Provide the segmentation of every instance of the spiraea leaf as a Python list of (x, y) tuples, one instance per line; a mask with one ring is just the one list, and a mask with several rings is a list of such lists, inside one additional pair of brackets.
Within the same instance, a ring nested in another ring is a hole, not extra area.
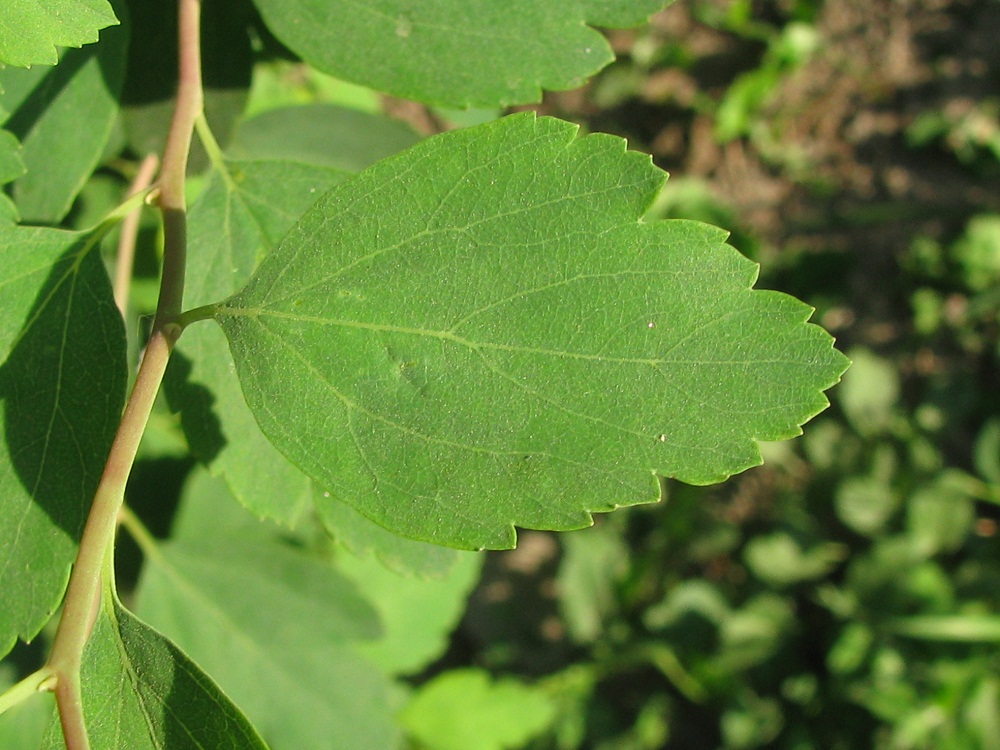
[(799, 426), (828, 405), (822, 391), (836, 382), (847, 363), (826, 332), (807, 321), (812, 309), (785, 294), (752, 290), (758, 267), (725, 244), (724, 231), (690, 221), (640, 222), (666, 176), (617, 137), (594, 135), (578, 139), (574, 125), (524, 114), (437, 137), (378, 164), (330, 191), (298, 222), (243, 290), (214, 307), (214, 316), (226, 333), (247, 402), (268, 439), (327, 490), (386, 528), (405, 536), (460, 547), (507, 547), (514, 543), (514, 526), (566, 530), (588, 525), (591, 513), (658, 499), (660, 476), (695, 483), (713, 483), (761, 462), (756, 440), (777, 440), (800, 434)]
[(664, 0), (589, 0), (585, 2), (522, 0), (424, 0), (418, 3), (401, 3), (396, 0), (373, 0), (361, 6), (346, 0), (254, 0), (272, 32), (311, 65), (339, 77), (407, 98), (453, 106), (497, 106), (538, 100), (542, 89), (563, 90), (576, 87), (614, 59), (609, 44), (592, 25), (627, 26), (639, 24), (668, 2)]

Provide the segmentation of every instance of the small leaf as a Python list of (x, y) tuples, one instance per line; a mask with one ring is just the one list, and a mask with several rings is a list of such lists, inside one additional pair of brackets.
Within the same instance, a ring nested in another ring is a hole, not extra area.
[(604, 625), (617, 609), (617, 584), (628, 571), (629, 551), (620, 531), (608, 523), (594, 528), (564, 535), (560, 539), (563, 549), (557, 577), (560, 609), (572, 636), (578, 643), (591, 643), (600, 636)]
[(806, 551), (793, 536), (786, 532), (776, 532), (772, 534), (756, 536), (748, 543), (744, 555), (747, 565), (756, 576), (775, 588), (779, 588), (804, 581), (816, 579), (825, 575), (845, 557), (846, 551), (841, 545), (828, 543), (816, 545)]
[(22, 141), (21, 156), (29, 171), (14, 182), (13, 196), (24, 221), (58, 223), (68, 212), (74, 199), (100, 161), (118, 115), (118, 97), (122, 83), (127, 42), (127, 29), (117, 28), (103, 33), (100, 45), (64, 51), (56, 68), (38, 67), (27, 70), (8, 68), (0, 71), (0, 105), (11, 112), (2, 125)]
[(894, 419), (894, 409), (900, 394), (900, 386), (898, 370), (894, 364), (865, 349), (855, 348), (848, 353), (853, 365), (845, 375), (843, 385), (839, 392), (839, 402), (852, 426), (863, 436), (869, 437), (889, 432)]
[(377, 614), (351, 581), (326, 563), (277, 542), (270, 531), (238, 506), (222, 482), (197, 471), (186, 490), (170, 544), (145, 549), (147, 560), (137, 595), (137, 611), (172, 638), (206, 669), (246, 712), (274, 750), (318, 750), (332, 746), (344, 750), (391, 747), (395, 732), (389, 700), (389, 679), (357, 653), (355, 643), (372, 641), (381, 632)]
[(427, 750), (501, 750), (520, 747), (547, 727), (555, 717), (554, 707), (546, 695), (539, 690), (511, 679), (492, 680), (484, 670), (450, 670), (421, 687), (400, 717), (405, 727)]
[(957, 487), (951, 486), (942, 478), (937, 481), (921, 487), (906, 502), (906, 522), (907, 534), (918, 550), (929, 556), (943, 551), (951, 552), (959, 549), (974, 526), (975, 520), (975, 502)]
[(97, 41), (99, 29), (117, 24), (118, 20), (110, 4), (105, 0), (5, 0), (4, 7), (0, 15), (0, 62), (15, 66), (26, 67), (37, 64), (55, 64), (57, 60), (57, 46), (77, 47)]
[(665, 178), (644, 155), (625, 152), (623, 140), (600, 134), (576, 140), (574, 125), (521, 114), (474, 128), (443, 134), (378, 164), (331, 191), (310, 210), (263, 263), (245, 289), (216, 307), (214, 315), (227, 335), (244, 395), (262, 430), (277, 447), (332, 494), (381, 525), (404, 536), (462, 548), (510, 547), (516, 526), (564, 530), (586, 526), (594, 512), (658, 499), (658, 474), (697, 484), (714, 482), (761, 462), (756, 440), (782, 440), (800, 433), (799, 425), (828, 405), (821, 391), (835, 382), (847, 363), (823, 329), (805, 323), (811, 309), (785, 294), (751, 290), (758, 268), (725, 244), (723, 231), (690, 221), (638, 223)]
[[(91, 747), (103, 750), (161, 750), (168, 748), (227, 750), (267, 750), (266, 745), (244, 716), (200, 668), (168, 640), (125, 610), (114, 596), (108, 596), (86, 647), (81, 677), (84, 711)], [(58, 722), (54, 720), (47, 735), (44, 750), (61, 750), (65, 747)]]
[(0, 610), (0, 654), (6, 654), (17, 637), (30, 641), (45, 624), (61, 600), (86, 509), (92, 501), (124, 403), (127, 374), (124, 326), (114, 303), (108, 276), (87, 235), (49, 229), (0, 226), (0, 374), (0, 426), (4, 439), (0, 452), (0, 591), (19, 593), (6, 598)]
[(615, 58), (605, 38), (586, 23), (636, 25), (667, 3), (662, 0), (592, 0), (584, 3), (526, 0), (498, 3), (493, 0), (426, 0), (402, 5), (394, 0), (372, 0), (360, 8), (347, 0), (254, 0), (268, 26), (278, 38), (310, 64), (337, 77), (404, 97), (447, 106), (498, 106), (539, 100), (541, 89), (560, 90), (574, 88)]
[[(310, 480), (270, 445), (259, 430), (232, 374), (233, 364), (219, 331), (205, 325), (188, 330), (180, 341), (163, 387), (172, 408), (181, 412), (183, 426), (194, 454), (217, 474), (224, 475), (239, 501), (258, 515), (290, 524), (311, 504)], [(316, 199), (345, 176), (339, 170), (281, 161), (230, 161), (224, 173), (216, 171), (198, 201), (191, 208), (189, 222), (189, 264), (185, 299), (196, 306), (230, 294), (246, 282), (262, 257), (274, 247), (286, 231)]]

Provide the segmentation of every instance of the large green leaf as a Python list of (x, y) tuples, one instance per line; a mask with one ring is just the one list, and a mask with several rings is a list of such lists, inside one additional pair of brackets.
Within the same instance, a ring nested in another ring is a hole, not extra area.
[(198, 472), (189, 485), (170, 543), (153, 549), (146, 545), (147, 561), (138, 592), (137, 612), (166, 633), (202, 665), (239, 704), (275, 750), (307, 750), (333, 747), (343, 750), (391, 747), (395, 731), (389, 698), (390, 680), (356, 652), (354, 643), (370, 641), (380, 634), (379, 618), (354, 585), (330, 565), (278, 542), (270, 531), (238, 507), (222, 482)]
[[(164, 385), (171, 407), (181, 412), (183, 426), (194, 454), (217, 474), (224, 475), (238, 500), (257, 514), (289, 524), (311, 503), (310, 481), (263, 437), (244, 401), (238, 385), (232, 375), (233, 365), (220, 332), (204, 325), (184, 333)], [(203, 194), (191, 208), (189, 222), (189, 265), (185, 298), (190, 305), (204, 304), (230, 294), (246, 282), (262, 257), (275, 246), (286, 231), (316, 199), (344, 177), (342, 171), (284, 161), (233, 161), (214, 173)]]
[(57, 46), (77, 47), (97, 41), (99, 29), (119, 23), (111, 6), (107, 0), (5, 0), (0, 16), (0, 63), (25, 67), (37, 64), (54, 64), (57, 59)]
[(756, 440), (777, 440), (800, 434), (799, 425), (827, 406), (821, 391), (836, 381), (847, 363), (824, 331), (806, 323), (811, 308), (781, 293), (751, 290), (758, 267), (724, 244), (725, 232), (693, 221), (638, 222), (666, 177), (643, 155), (625, 152), (623, 140), (600, 134), (577, 140), (569, 123), (520, 115), (431, 139), (335, 188), (312, 208), (265, 261), (245, 289), (215, 308), (215, 317), (227, 333), (246, 400), (268, 438), (336, 497), (401, 535), (462, 547), (505, 547), (514, 544), (514, 526), (565, 529), (588, 525), (591, 512), (657, 499), (659, 474), (694, 483), (712, 483), (761, 462)]
[(37, 66), (28, 70), (9, 68), (0, 71), (0, 106), (10, 112), (2, 126), (20, 138), (22, 145), (21, 157), (27, 167), (27, 174), (14, 181), (13, 196), (25, 221), (56, 223), (69, 211), (73, 200), (100, 161), (118, 113), (118, 98), (123, 79), (128, 30), (117, 28), (104, 32), (99, 45), (64, 51), (56, 68)]
[(8, 592), (0, 611), (0, 654), (6, 654), (17, 637), (32, 639), (60, 602), (86, 510), (90, 505), (121, 413), (127, 376), (124, 327), (113, 300), (110, 284), (98, 253), (90, 249), (87, 235), (0, 224), (0, 383), (0, 427), (4, 438), (0, 453), (0, 591)]
[(539, 100), (541, 89), (563, 90), (576, 87), (614, 58), (606, 39), (586, 24), (636, 25), (668, 2), (664, 0), (594, 0), (582, 3), (575, 0), (508, 0), (424, 0), (418, 4), (396, 0), (375, 0), (362, 4), (345, 0), (255, 0), (269, 28), (276, 36), (309, 63), (340, 78), (408, 98), (452, 106), (495, 106)]
[[(256, 750), (267, 750), (263, 740), (225, 694), (176, 646), (125, 610), (114, 596), (108, 594), (84, 653), (82, 676), (83, 706), (91, 747), (103, 750)], [(65, 749), (58, 721), (53, 721), (43, 746), (47, 750)]]

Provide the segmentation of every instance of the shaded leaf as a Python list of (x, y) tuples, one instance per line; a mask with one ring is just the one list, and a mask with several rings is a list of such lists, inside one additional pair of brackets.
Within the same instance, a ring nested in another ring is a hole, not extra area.
[(335, 188), (310, 210), (263, 263), (245, 289), (215, 308), (214, 315), (228, 337), (244, 395), (265, 435), (336, 498), (350, 504), (381, 525), (404, 536), (460, 547), (508, 547), (514, 543), (514, 526), (568, 530), (589, 524), (590, 513), (658, 499), (658, 474), (694, 483), (712, 483), (760, 462), (756, 440), (779, 440), (799, 434), (799, 425), (828, 405), (820, 391), (834, 383), (847, 364), (823, 329), (805, 323), (811, 308), (781, 293), (751, 290), (758, 268), (725, 244), (723, 231), (691, 221), (638, 222), (665, 178), (644, 155), (624, 152), (624, 141), (600, 134), (576, 140), (574, 125), (519, 115), (430, 139)]
[(387, 117), (329, 104), (283, 107), (266, 111), (240, 124), (228, 152), (236, 158), (273, 159), (299, 161), (351, 171), (358, 171), (381, 159), (411, 146), (420, 141), (420, 136), (405, 123)]
[(124, 327), (113, 300), (110, 284), (98, 253), (92, 250), (86, 235), (53, 230), (0, 225), (0, 364), (0, 423), (5, 439), (0, 457), (0, 591), (19, 593), (6, 598), (0, 610), (0, 653), (6, 654), (17, 637), (30, 640), (49, 619), (62, 597), (86, 509), (92, 500), (123, 407), (127, 374)]
[(103, 32), (100, 44), (80, 49), (66, 50), (54, 68), (37, 66), (28, 70), (9, 68), (0, 71), (0, 106), (10, 112), (3, 125), (22, 141), (21, 155), (28, 172), (14, 182), (13, 195), (23, 220), (33, 222), (56, 223), (68, 212), (73, 200), (100, 161), (116, 120), (127, 46), (127, 29), (116, 28)]
[(335, 747), (345, 750), (391, 747), (394, 730), (388, 696), (389, 680), (356, 652), (353, 643), (378, 637), (378, 616), (350, 581), (332, 567), (277, 542), (267, 529), (239, 508), (221, 481), (198, 472), (190, 483), (170, 544), (147, 549), (147, 564), (139, 586), (137, 611), (165, 632), (203, 666), (241, 706), (274, 749), (305, 750)]
[(428, 750), (501, 750), (520, 747), (547, 727), (555, 717), (554, 707), (546, 695), (539, 690), (511, 679), (492, 680), (486, 671), (468, 669), (448, 671), (421, 687), (400, 717), (407, 730)]
[[(208, 748), (215, 750), (266, 750), (266, 745), (244, 716), (204, 672), (172, 643), (125, 610), (115, 597), (108, 595), (85, 650), (81, 678), (84, 710), (91, 746), (103, 750), (201, 750)], [(47, 750), (61, 750), (65, 747), (58, 721), (53, 721), (43, 747)]]
[[(257, 514), (289, 524), (311, 503), (310, 481), (263, 437), (245, 403), (234, 374), (231, 356), (219, 331), (207, 326), (197, 326), (184, 333), (163, 385), (171, 407), (181, 412), (183, 426), (194, 454), (217, 474), (224, 474), (238, 500)], [(258, 264), (309, 206), (324, 192), (343, 178), (343, 173), (334, 169), (280, 161), (228, 161), (224, 172), (215, 171), (205, 191), (191, 208), (189, 222), (189, 264), (185, 297), (189, 305), (198, 305), (225, 297), (244, 284)]]
[(26, 171), (23, 159), (20, 153), (20, 143), (13, 134), (5, 130), (0, 130), (0, 185), (6, 184), (20, 176)]
[(76, 47), (98, 41), (98, 30), (119, 23), (111, 6), (106, 0), (6, 0), (0, 18), (0, 63), (24, 67), (39, 64), (55, 64), (57, 60), (57, 46)]
[[(25, 167), (20, 154), (20, 144), (16, 137), (8, 131), (0, 129), (0, 185), (6, 184), (25, 173)], [(0, 191), (0, 220), (9, 223), (16, 223), (19, 217), (15, 206), (8, 196)], [(0, 109), (0, 118), (5, 115)]]
[(310, 64), (334, 76), (407, 98), (450, 106), (497, 106), (539, 100), (541, 89), (560, 90), (574, 88), (615, 58), (604, 37), (586, 24), (636, 25), (667, 3), (662, 0), (593, 0), (589, 2), (538, 2), (527, 0), (499, 3), (488, 0), (428, 0), (414, 4), (402, 4), (394, 0), (374, 0), (362, 8), (346, 0), (254, 0), (269, 28), (280, 40)]
[(387, 673), (405, 675), (415, 673), (442, 655), (448, 646), (448, 636), (463, 614), (468, 596), (478, 580), (484, 558), (481, 553), (459, 552), (446, 574), (431, 580), (417, 580), (390, 570), (373, 560), (362, 560), (352, 557), (339, 557), (337, 568), (354, 581), (378, 611), (385, 632), (379, 639), (357, 645), (358, 651)]

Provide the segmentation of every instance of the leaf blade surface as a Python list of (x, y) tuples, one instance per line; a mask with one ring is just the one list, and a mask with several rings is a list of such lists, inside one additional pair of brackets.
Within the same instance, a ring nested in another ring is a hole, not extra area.
[(356, 652), (356, 643), (368, 643), (380, 635), (379, 617), (356, 585), (324, 561), (279, 543), (271, 532), (239, 507), (221, 481), (200, 470), (191, 478), (171, 542), (147, 552), (148, 565), (139, 584), (137, 611), (166, 633), (198, 661), (241, 706), (274, 750), (336, 747), (351, 750), (393, 746), (395, 730), (389, 703), (390, 679)]
[[(378, 0), (362, 5), (346, 0), (254, 0), (274, 34), (310, 64), (337, 77), (407, 98), (457, 107), (505, 105), (539, 100), (541, 89), (562, 90), (576, 87), (614, 58), (610, 47), (602, 35), (588, 25), (609, 22), (636, 25), (667, 3), (658, 0), (636, 0), (627, 7), (622, 3), (597, 0), (588, 3), (526, 0), (498, 3), (488, 0), (426, 0), (418, 4), (387, 0)], [(343, 39), (352, 39), (352, 45), (338, 43)]]
[[(239, 710), (202, 670), (172, 643), (122, 607), (115, 597), (109, 596), (98, 617), (84, 653), (81, 681), (85, 718), (92, 747), (108, 750), (163, 750), (170, 747), (179, 750), (267, 750), (267, 746)], [(45, 750), (63, 750), (65, 746), (57, 719), (50, 727), (44, 746)]]
[(21, 155), (28, 172), (13, 182), (13, 197), (25, 222), (57, 223), (67, 214), (74, 199), (100, 161), (118, 116), (118, 100), (124, 75), (128, 30), (119, 26), (104, 33), (99, 44), (82, 49), (66, 49), (55, 67), (36, 66), (28, 70), (9, 68), (0, 71), (0, 108), (10, 110), (2, 125), (22, 141)]
[(799, 425), (828, 405), (821, 391), (836, 382), (846, 363), (822, 328), (805, 323), (812, 310), (784, 294), (751, 290), (758, 268), (724, 243), (724, 231), (693, 222), (638, 223), (665, 178), (645, 156), (625, 151), (621, 139), (598, 135), (576, 140), (573, 125), (521, 115), (429, 140), (335, 188), (308, 212), (240, 293), (216, 307), (216, 318), (228, 337), (245, 397), (265, 435), (322, 486), (381, 525), (404, 536), (460, 547), (507, 547), (514, 541), (514, 526), (568, 530), (589, 524), (590, 513), (657, 499), (659, 474), (694, 483), (712, 483), (761, 462), (755, 440), (784, 439), (799, 433)]
[(124, 403), (127, 374), (124, 326), (113, 301), (111, 286), (99, 255), (89, 247), (87, 235), (56, 230), (0, 225), (0, 294), (5, 302), (0, 308), (0, 428), (4, 437), (0, 458), (0, 590), (19, 592), (0, 608), (0, 653), (6, 653), (18, 637), (30, 641), (46, 622), (61, 599), (86, 510), (93, 497)]
[[(218, 331), (209, 326), (194, 326), (183, 334), (163, 386), (172, 408), (181, 412), (184, 429), (195, 456), (225, 478), (239, 501), (258, 515), (291, 524), (312, 501), (309, 479), (271, 446), (261, 434), (233, 376), (231, 357)], [(227, 161), (225, 174), (215, 171), (204, 193), (192, 207), (189, 220), (190, 260), (185, 293), (189, 305), (205, 304), (227, 296), (247, 281), (261, 259), (275, 246), (286, 231), (316, 199), (345, 176), (338, 170), (286, 161), (256, 160)]]
[(4, 11), (0, 15), (0, 63), (23, 67), (39, 64), (55, 64), (57, 60), (56, 46), (76, 47), (97, 41), (99, 29), (117, 24), (118, 20), (110, 4), (105, 0), (6, 0)]

